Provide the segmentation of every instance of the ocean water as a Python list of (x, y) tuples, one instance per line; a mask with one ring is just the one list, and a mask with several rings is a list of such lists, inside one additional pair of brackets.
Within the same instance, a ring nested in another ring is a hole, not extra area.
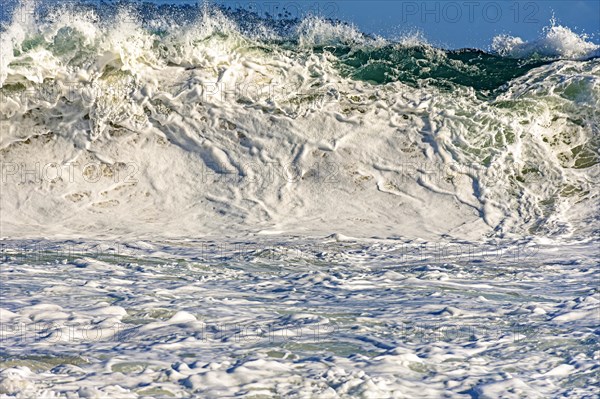
[(45, 398), (210, 398), (233, 397), (262, 398), (508, 398), (595, 397), (599, 382), (600, 262), (600, 47), (553, 20), (536, 41), (501, 35), (492, 39), (492, 49), (443, 49), (430, 45), (421, 34), (392, 41), (363, 33), (347, 23), (310, 16), (300, 19), (275, 19), (215, 5), (5, 2), (0, 25), (0, 148), (2, 172), (0, 207), (1, 282), (0, 305), (0, 397)]

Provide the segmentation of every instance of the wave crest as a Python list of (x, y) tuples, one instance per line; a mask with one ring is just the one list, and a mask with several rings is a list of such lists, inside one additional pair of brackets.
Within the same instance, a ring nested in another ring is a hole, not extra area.
[(515, 58), (529, 58), (533, 57), (571, 59), (588, 59), (600, 56), (600, 46), (589, 41), (589, 37), (584, 34), (579, 35), (566, 27), (558, 25), (555, 19), (551, 19), (551, 26), (545, 28), (543, 36), (533, 41), (528, 42), (519, 37), (515, 37), (508, 35), (500, 35), (493, 38), (492, 49), (499, 54), (503, 56)]

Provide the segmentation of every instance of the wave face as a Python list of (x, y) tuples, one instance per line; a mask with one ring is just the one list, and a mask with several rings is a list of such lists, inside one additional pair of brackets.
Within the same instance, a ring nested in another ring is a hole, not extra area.
[(286, 21), (266, 19), (247, 12), (205, 6), (105, 5), (37, 6), (44, 18), (23, 20), (36, 6), (24, 1), (15, 7), (11, 21), (2, 26), (0, 81), (3, 234), (27, 235), (25, 228), (56, 234), (158, 234), (169, 236), (240, 231), (336, 231), (365, 234), (536, 235), (586, 235), (598, 221), (600, 59), (598, 46), (554, 23), (538, 41), (529, 42), (501, 35), (493, 40), (493, 53), (469, 49), (448, 51), (436, 48), (415, 36), (395, 43), (367, 35), (344, 23), (313, 18)]

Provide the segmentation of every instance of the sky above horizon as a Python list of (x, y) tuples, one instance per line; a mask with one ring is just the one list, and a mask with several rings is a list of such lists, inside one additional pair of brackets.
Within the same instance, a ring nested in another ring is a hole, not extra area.
[(260, 1), (216, 0), (213, 2), (239, 8), (252, 9), (264, 13), (286, 8), (292, 16), (304, 15), (310, 13), (351, 22), (364, 32), (376, 34), (391, 39), (398, 38), (416, 32), (421, 32), (430, 43), (447, 48), (475, 47), (485, 49), (489, 47), (494, 36), (502, 34), (517, 36), (529, 41), (540, 37), (544, 28), (550, 26), (552, 17), (556, 18), (558, 24), (568, 27), (578, 34), (584, 33), (590, 36), (589, 40), (600, 44), (600, 1), (596, 0), (488, 1), (454, 1), (354, 0), (332, 1), (299, 0), (291, 1)]
[[(553, 15), (558, 24), (566, 27), (579, 34), (585, 34), (589, 36), (588, 40), (600, 45), (600, 0), (501, 0), (497, 1), (481, 0), (450, 0), (444, 1), (422, 0), (413, 1), (397, 0), (343, 0), (339, 1), (321, 0), (128, 0), (134, 3), (144, 2), (180, 4), (200, 4), (206, 1), (231, 7), (254, 11), (262, 15), (268, 13), (275, 18), (294, 17), (302, 17), (311, 14), (352, 23), (362, 32), (374, 34), (390, 39), (398, 39), (418, 32), (430, 43), (439, 47), (450, 48), (473, 48), (488, 49), (494, 37), (503, 34), (520, 37), (528, 42), (542, 36), (543, 29), (551, 25)], [(37, 0), (57, 2), (98, 2), (102, 0)], [(0, 0), (0, 8), (6, 8), (16, 0)], [(118, 2), (119, 0), (103, 0), (105, 2)]]

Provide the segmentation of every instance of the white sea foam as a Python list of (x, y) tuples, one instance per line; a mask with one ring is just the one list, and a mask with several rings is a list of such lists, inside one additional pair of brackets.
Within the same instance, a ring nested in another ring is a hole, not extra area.
[(433, 242), (401, 240), (305, 239), (278, 236), (270, 239), (166, 242), (30, 241), (3, 241), (3, 272), (12, 276), (3, 286), (9, 295), (2, 305), (12, 309), (9, 320), (3, 319), (3, 342), (7, 355), (1, 374), (0, 395), (7, 398), (16, 396), (55, 397), (62, 394), (77, 397), (231, 397), (245, 394), (289, 397), (432, 398), (475, 392), (485, 397), (583, 397), (594, 395), (597, 361), (592, 350), (597, 343), (598, 271), (594, 267), (594, 241), (542, 244), (535, 241)]
[[(510, 83), (505, 93), (492, 102), (479, 99), (466, 87), (448, 93), (428, 84), (418, 89), (396, 81), (382, 86), (347, 78), (338, 67), (339, 60), (328, 52), (294, 51), (272, 45), (264, 52), (265, 42), (241, 33), (234, 22), (218, 12), (205, 13), (184, 29), (175, 29), (160, 37), (135, 22), (134, 16), (121, 11), (109, 24), (94, 23), (94, 14), (66, 11), (48, 22), (21, 29), (14, 23), (2, 39), (2, 47), (14, 47), (16, 55), (2, 68), (3, 96), (0, 106), (5, 131), (0, 140), (4, 155), (3, 183), (6, 194), (18, 200), (5, 201), (4, 234), (29, 235), (22, 223), (35, 223), (38, 232), (99, 233), (108, 226), (119, 234), (180, 236), (205, 234), (215, 228), (249, 231), (337, 231), (353, 236), (359, 220), (365, 235), (398, 232), (409, 235), (448, 233), (476, 237), (487, 233), (585, 234), (593, 200), (598, 194), (594, 128), (598, 122), (594, 110), (598, 102), (598, 62), (561, 61), (535, 69)], [(298, 25), (299, 43), (355, 45), (357, 49), (382, 45), (360, 35), (354, 28), (311, 18)], [(444, 52), (418, 42), (434, 68), (449, 62)], [(415, 44), (413, 39), (400, 43), (402, 49)]]
[(518, 58), (528, 58), (533, 56), (559, 58), (574, 59), (587, 59), (600, 56), (600, 46), (590, 41), (588, 36), (578, 34), (566, 27), (557, 24), (556, 20), (552, 19), (550, 26), (544, 29), (543, 36), (530, 42), (525, 41), (521, 38), (508, 35), (501, 35), (494, 37), (492, 45), (492, 49), (501, 55)]
[[(510, 57), (559, 57), (560, 61), (511, 64), (526, 68), (495, 93), (446, 80), (437, 86), (432, 78), (381, 80), (389, 63), (401, 64), (412, 55), (403, 74), (434, 70), (485, 79), (487, 64), (470, 65), (414, 35), (392, 44), (364, 36), (351, 26), (310, 18), (283, 37), (277, 27), (261, 24), (252, 33), (219, 11), (206, 12), (184, 27), (167, 29), (167, 18), (142, 25), (132, 10), (123, 10), (109, 21), (99, 21), (93, 11), (63, 10), (44, 23), (13, 24), (2, 34), (0, 76), (1, 224), (3, 295), (0, 317), (3, 346), (0, 397), (230, 397), (234, 396), (329, 397), (590, 397), (595, 393), (598, 297), (595, 230), (598, 226), (600, 62), (584, 59), (594, 50), (585, 39), (554, 26), (536, 46), (513, 39), (496, 39), (497, 52)], [(367, 59), (360, 77), (344, 72), (364, 52), (387, 52), (393, 56)], [(346, 65), (336, 51), (350, 54)]]

